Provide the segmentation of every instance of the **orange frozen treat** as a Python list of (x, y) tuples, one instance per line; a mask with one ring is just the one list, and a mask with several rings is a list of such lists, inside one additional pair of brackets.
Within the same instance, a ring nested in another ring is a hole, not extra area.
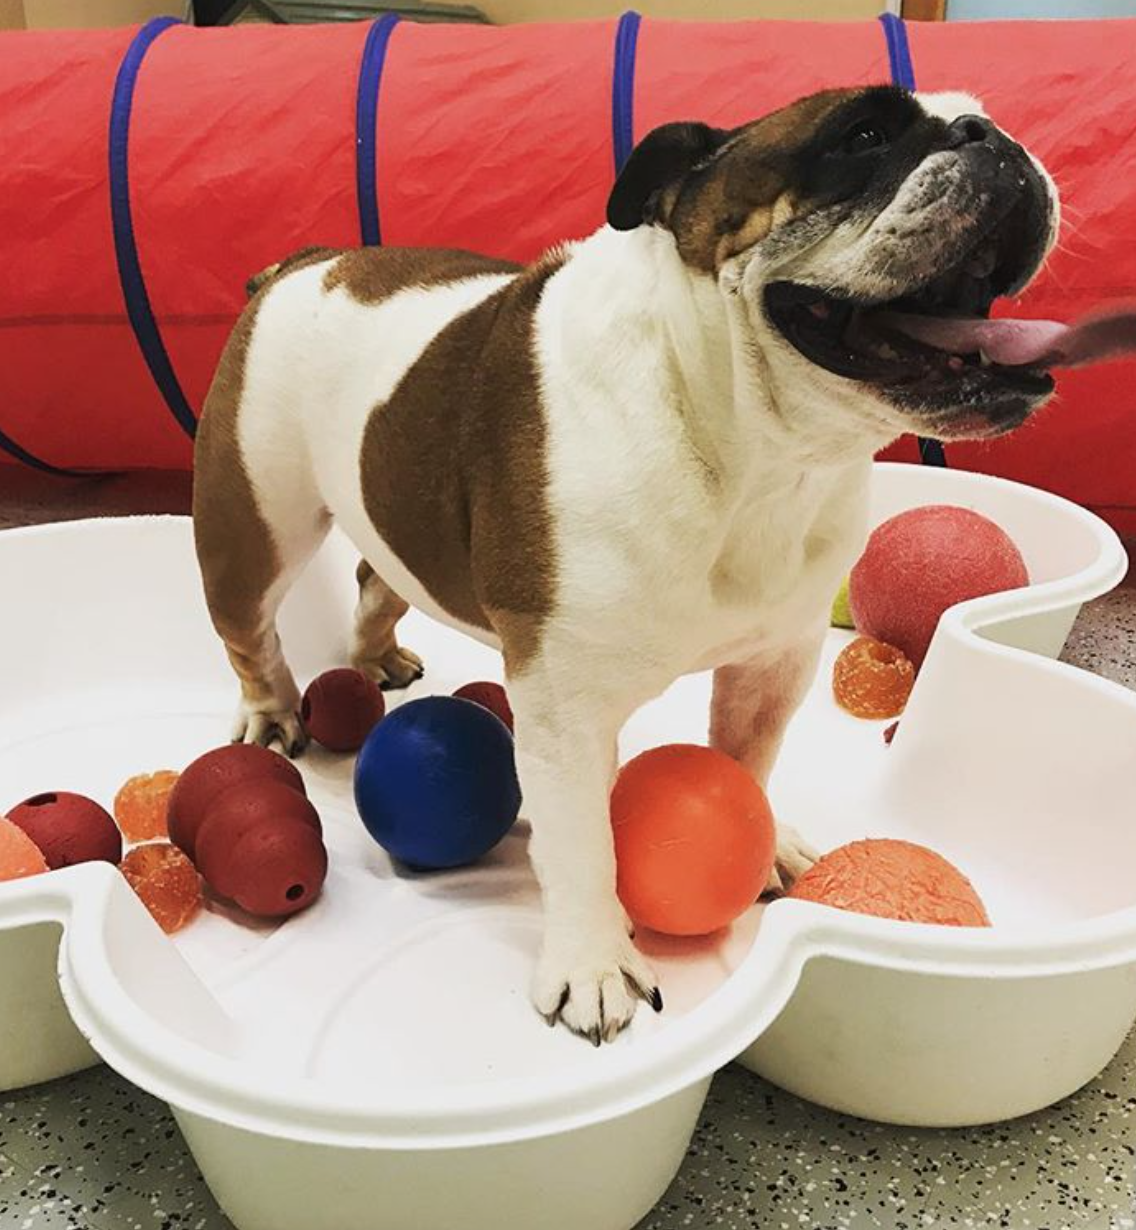
[(21, 828), (0, 816), (0, 881), (12, 880), (26, 877), (48, 871), (48, 865), (42, 853), (33, 841)]
[(121, 871), (150, 913), (168, 935), (186, 926), (198, 913), (202, 904), (201, 880), (192, 863), (178, 848), (167, 842), (155, 842), (136, 846), (127, 854), (120, 865)]
[(990, 926), (990, 921), (979, 896), (966, 876), (940, 855), (921, 845), (897, 839), (866, 839), (842, 846), (826, 855), (797, 880), (788, 897), (812, 901), (849, 911), (905, 921), (957, 926)]
[(160, 770), (152, 773), (133, 776), (124, 783), (115, 796), (113, 807), (114, 817), (124, 836), (131, 842), (149, 841), (167, 836), (167, 814), (169, 797), (179, 776), (175, 770)]
[(894, 718), (902, 713), (913, 687), (915, 675), (914, 667), (898, 648), (862, 635), (849, 643), (836, 658), (833, 670), (833, 693), (838, 704), (853, 716), (872, 719)]

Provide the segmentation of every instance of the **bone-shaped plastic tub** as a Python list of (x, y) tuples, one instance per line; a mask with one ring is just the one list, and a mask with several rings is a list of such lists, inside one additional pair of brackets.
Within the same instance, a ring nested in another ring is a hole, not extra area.
[[(539, 1022), (525, 996), (538, 939), (538, 896), (518, 830), (482, 865), (433, 877), (398, 874), (365, 833), (351, 806), (351, 759), (310, 752), (302, 767), (327, 831), (332, 870), (320, 902), (283, 926), (248, 926), (214, 908), (172, 941), (159, 932), (114, 868), (89, 864), (0, 886), (0, 1089), (55, 1077), (101, 1058), (170, 1105), (215, 1195), (240, 1230), (569, 1230), (626, 1230), (658, 1200), (686, 1150), (713, 1071), (735, 1056), (789, 1089), (852, 1113), (916, 1124), (957, 1124), (1009, 1118), (1076, 1090), (1112, 1057), (1136, 1014), (1136, 838), (1130, 798), (1136, 758), (1136, 694), (1053, 660), (1082, 602), (1113, 587), (1125, 568), (1119, 541), (1099, 519), (1055, 497), (998, 480), (920, 467), (876, 467), (873, 519), (928, 501), (966, 504), (995, 518), (1021, 545), (1035, 583), (1029, 589), (969, 602), (945, 616), (891, 748), (875, 724), (842, 715), (829, 697), (829, 665), (848, 635), (833, 631), (818, 679), (792, 730), (771, 788), (775, 810), (823, 847), (869, 834), (905, 836), (934, 846), (969, 872), (994, 917), (993, 930), (940, 929), (869, 919), (791, 900), (753, 909), (727, 934), (699, 943), (647, 939), (668, 1003), (662, 1016), (643, 1011), (623, 1039), (598, 1051)], [(0, 619), (0, 807), (40, 790), (75, 789), (107, 802), (128, 774), (183, 763), (226, 736), (234, 687), (200, 599), (188, 521), (165, 518), (71, 524), (0, 534), (0, 570), (6, 593)], [(333, 538), (287, 604), (283, 633), (301, 679), (343, 658), (353, 594), (350, 547)], [(623, 751), (705, 737), (708, 679), (691, 676), (636, 716), (625, 731)], [(500, 670), (495, 654), (414, 615), (404, 638), (428, 657), (429, 674), (410, 694), (444, 690)]]

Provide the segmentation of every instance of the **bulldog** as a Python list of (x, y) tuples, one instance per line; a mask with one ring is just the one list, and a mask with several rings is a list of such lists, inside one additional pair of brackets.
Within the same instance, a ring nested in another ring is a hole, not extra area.
[[(710, 741), (766, 783), (787, 724), (814, 675), (834, 593), (865, 542), (872, 454), (905, 431), (944, 440), (996, 436), (1019, 425), (1050, 397), (1061, 338), (1039, 324), (989, 320), (991, 304), (1027, 285), (1056, 239), (1059, 211), (1055, 187), (1039, 163), (963, 94), (921, 95), (878, 87), (823, 91), (731, 131), (682, 122), (655, 129), (634, 150), (609, 197), (606, 226), (525, 266), (454, 250), (305, 250), (260, 275), (221, 360), (197, 435), (194, 511), (197, 550), (210, 614), (241, 684), (235, 739), (303, 750), (297, 691), (275, 628), (278, 604), (335, 521), (361, 553), (353, 664), (387, 687), (404, 687), (424, 665), (395, 635), (408, 603), (501, 650), (516, 724), (516, 762), (544, 906), (544, 934), (531, 995), (538, 1011), (599, 1045), (629, 1023), (640, 998), (659, 1011), (663, 1000), (617, 898), (608, 805), (619, 731), (633, 711), (685, 673), (714, 670)], [(787, 886), (815, 857), (802, 838), (782, 827), (771, 891)]]

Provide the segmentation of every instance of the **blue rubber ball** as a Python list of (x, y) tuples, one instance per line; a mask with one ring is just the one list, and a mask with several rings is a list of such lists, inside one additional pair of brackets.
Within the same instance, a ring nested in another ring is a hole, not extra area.
[(522, 797), (516, 776), (513, 737), (502, 721), (480, 705), (455, 697), (437, 696), (407, 702), (393, 710), (372, 729), (357, 757), (354, 784), (357, 808), (369, 834), (394, 858), (416, 869), (447, 869), (470, 864), (483, 856), (503, 838), (517, 818)]

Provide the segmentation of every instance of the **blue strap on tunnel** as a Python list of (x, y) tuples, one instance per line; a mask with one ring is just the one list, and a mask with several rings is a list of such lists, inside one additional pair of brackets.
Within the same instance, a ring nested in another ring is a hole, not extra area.
[(612, 88), (612, 139), (616, 174), (619, 174), (631, 153), (634, 143), (633, 114), (636, 50), (641, 18), (637, 12), (629, 11), (620, 16), (615, 41)]
[(880, 14), (879, 20), (883, 26), (887, 43), (890, 72), (893, 84), (907, 90), (915, 90), (915, 80), (905, 22), (893, 13)]
[[(913, 66), (905, 22), (893, 13), (883, 13), (879, 19), (883, 27), (887, 44), (890, 74), (893, 84), (907, 90), (914, 91), (916, 86)], [(920, 437), (918, 443), (920, 458), (924, 464), (946, 466), (947, 461), (943, 444), (937, 440)]]
[(129, 45), (119, 69), (114, 86), (109, 129), (109, 175), (112, 224), (118, 272), (128, 317), (145, 362), (172, 415), (191, 439), (196, 433), (196, 418), (183, 392), (160, 334), (143, 278), (132, 216), (129, 183), (129, 135), (134, 95), (139, 71), (150, 46), (170, 27), (181, 24), (175, 17), (161, 17), (152, 20), (142, 27)]
[(45, 461), (22, 447), (11, 437), (0, 430), (0, 449), (16, 460), (31, 468), (43, 473), (65, 478), (88, 478), (109, 476), (112, 472), (102, 471), (86, 471), (57, 466)]
[(376, 175), (377, 135), (377, 116), (380, 85), (390, 37), (400, 17), (395, 13), (387, 13), (373, 23), (366, 38), (359, 70), (356, 112), (356, 184), (361, 241), (364, 245), (375, 246), (381, 244), (381, 232)]

